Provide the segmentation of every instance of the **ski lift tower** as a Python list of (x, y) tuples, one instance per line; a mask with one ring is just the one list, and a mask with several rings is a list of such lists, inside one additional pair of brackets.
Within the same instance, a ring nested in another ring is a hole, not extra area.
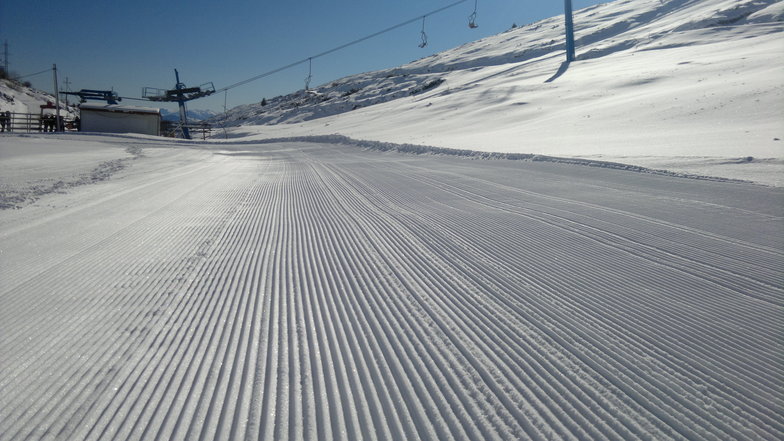
[(566, 33), (565, 37), (566, 43), (566, 54), (567, 62), (571, 62), (575, 60), (575, 47), (574, 32), (573, 15), (572, 0), (565, 0), (565, 27)]
[(115, 105), (122, 100), (115, 91), (107, 91), (86, 89), (82, 89), (78, 92), (60, 92), (61, 94), (78, 96), (81, 103), (85, 103), (88, 100), (106, 101), (108, 105)]
[(187, 116), (185, 103), (189, 101), (207, 96), (216, 92), (212, 82), (206, 83), (196, 87), (186, 87), (184, 83), (181, 83), (177, 69), (175, 69), (176, 82), (175, 89), (168, 90), (146, 87), (143, 90), (143, 98), (153, 101), (164, 102), (177, 102), (179, 106), (180, 126), (183, 138), (186, 139), (191, 139), (187, 122)]

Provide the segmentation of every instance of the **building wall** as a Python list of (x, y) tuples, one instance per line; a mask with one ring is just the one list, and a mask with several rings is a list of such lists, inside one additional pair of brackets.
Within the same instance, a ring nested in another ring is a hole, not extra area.
[(138, 133), (158, 136), (160, 129), (160, 115), (154, 114), (131, 113), (112, 111), (99, 111), (88, 109), (81, 109), (81, 131), (88, 132), (121, 133)]

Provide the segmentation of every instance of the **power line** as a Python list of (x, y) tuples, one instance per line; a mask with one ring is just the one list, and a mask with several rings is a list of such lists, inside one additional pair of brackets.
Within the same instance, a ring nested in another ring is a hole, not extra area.
[(48, 68), (48, 69), (35, 73), (27, 75), (17, 77), (17, 79), (21, 79), (30, 77), (38, 75), (52, 71), (52, 68)]
[(217, 90), (215, 92), (221, 92), (229, 90), (272, 75), (310, 61), (333, 53), (400, 28), (451, 8), (468, 1), (469, 0), (460, 0), (440, 8), (377, 32), (331, 49), (320, 53), (258, 75)]

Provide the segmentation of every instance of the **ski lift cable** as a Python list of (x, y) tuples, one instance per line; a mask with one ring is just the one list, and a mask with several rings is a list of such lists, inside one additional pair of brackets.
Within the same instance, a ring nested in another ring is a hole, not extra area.
[(263, 73), (247, 79), (216, 90), (217, 93), (232, 89), (249, 83), (278, 73), (289, 69), (314, 59), (326, 56), (346, 48), (360, 43), (405, 26), (423, 19), (429, 16), (439, 13), (468, 1), (469, 0), (459, 0), (450, 4), (414, 18), (382, 30), (320, 53)]

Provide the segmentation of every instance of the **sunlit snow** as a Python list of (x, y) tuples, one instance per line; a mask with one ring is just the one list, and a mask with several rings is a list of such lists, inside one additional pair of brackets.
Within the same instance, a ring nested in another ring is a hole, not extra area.
[[(267, 106), (251, 105), (232, 109), (225, 118), (213, 120), (227, 125), (227, 136), (253, 139), (308, 135), (339, 134), (360, 139), (496, 152), (515, 152), (596, 159), (781, 185), (784, 172), (784, 45), (782, 41), (782, 2), (770, 0), (674, 1), (642, 0), (613, 2), (576, 11), (577, 60), (564, 70), (562, 16), (528, 25), (396, 68), (361, 74), (325, 84), (310, 91), (268, 100)], [(441, 85), (421, 93), (417, 92), (442, 79)]]
[(562, 66), (562, 16), (517, 29), (398, 68), (340, 79), (313, 90), (238, 108), (212, 123), (227, 123), (206, 143), (130, 134), (40, 133), (0, 135), (0, 440), (665, 440), (784, 439), (782, 321), (784, 314), (784, 193), (782, 186), (782, 1), (746, 0), (625, 0), (577, 11), (578, 61)]

